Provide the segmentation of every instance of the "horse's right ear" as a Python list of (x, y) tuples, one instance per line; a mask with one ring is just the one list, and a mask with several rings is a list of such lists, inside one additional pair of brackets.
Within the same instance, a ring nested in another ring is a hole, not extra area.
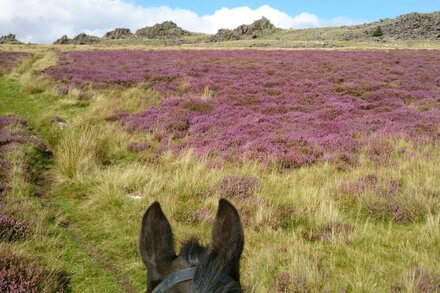
[(230, 202), (224, 199), (220, 199), (219, 206), (212, 230), (212, 241), (213, 251), (215, 251), (226, 265), (224, 273), (228, 274), (237, 281), (239, 281), (239, 263), (244, 244), (244, 233), (238, 212)]
[(139, 244), (140, 252), (143, 262), (147, 266), (149, 275), (152, 281), (162, 278), (164, 273), (175, 257), (173, 238), (171, 227), (158, 202), (154, 202), (147, 210), (143, 216)]

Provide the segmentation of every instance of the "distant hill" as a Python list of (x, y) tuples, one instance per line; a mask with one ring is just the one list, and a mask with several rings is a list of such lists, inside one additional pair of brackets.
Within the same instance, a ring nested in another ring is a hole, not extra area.
[(53, 44), (95, 44), (99, 43), (111, 45), (116, 44), (122, 45), (139, 44), (162, 45), (203, 44), (215, 46), (211, 43), (224, 42), (240, 46), (289, 47), (327, 47), (344, 46), (349, 42), (355, 44), (360, 42), (379, 43), (384, 43), (392, 41), (440, 41), (440, 12), (431, 13), (413, 13), (402, 15), (393, 19), (385, 19), (360, 25), (350, 26), (303, 29), (281, 29), (274, 26), (265, 16), (251, 24), (243, 24), (232, 30), (228, 29), (221, 29), (214, 35), (195, 33), (184, 30), (172, 21), (167, 21), (139, 29), (133, 34), (128, 28), (118, 28), (105, 34), (102, 38), (80, 34), (71, 40), (65, 35)]

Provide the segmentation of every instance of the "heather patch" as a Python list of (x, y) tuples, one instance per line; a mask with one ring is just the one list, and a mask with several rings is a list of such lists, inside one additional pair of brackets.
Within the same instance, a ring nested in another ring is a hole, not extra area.
[(244, 199), (252, 195), (261, 185), (261, 181), (257, 178), (250, 176), (231, 175), (233, 176), (225, 176), (214, 189), (216, 191), (221, 194), (221, 196), (232, 198), (235, 197)]
[(0, 180), (5, 177), (10, 167), (9, 162), (5, 159), (5, 155), (10, 151), (14, 149), (17, 144), (28, 142), (33, 142), (40, 145), (41, 141), (37, 138), (29, 135), (23, 131), (23, 128), (27, 126), (26, 121), (17, 116), (13, 115), (5, 115), (0, 117)]
[(46, 273), (44, 269), (24, 259), (16, 257), (13, 255), (8, 253), (6, 254), (2, 254), (0, 260), (0, 292), (37, 292), (42, 289), (41, 285), (44, 281)]
[(2, 200), (2, 196), (6, 193), (8, 176), (11, 166), (11, 165), (6, 158), (6, 154), (10, 151), (14, 149), (16, 144), (25, 142), (29, 140), (29, 137), (25, 134), (12, 129), (21, 127), (26, 126), (26, 122), (18, 116), (10, 115), (0, 116), (0, 203)]
[(14, 241), (22, 239), (29, 235), (31, 232), (31, 227), (29, 223), (21, 222), (9, 216), (5, 215), (0, 215), (0, 240), (7, 241)]
[[(145, 271), (139, 259), (136, 247), (139, 223), (146, 206), (157, 199), (168, 217), (179, 240), (198, 234), (203, 242), (208, 241), (217, 198), (225, 195), (236, 206), (244, 225), (246, 241), (241, 267), (243, 285), (251, 291), (262, 292), (371, 292), (387, 292), (414, 265), (428, 265), (430, 275), (437, 271), (439, 191), (438, 184), (438, 146), (419, 142), (436, 140), (436, 120), (405, 122), (414, 113), (423, 119), (438, 111), (438, 94), (433, 75), (427, 74), (428, 79), (418, 76), (424, 72), (437, 71), (432, 62), (439, 58), (426, 51), (312, 52), (303, 54), (334, 56), (337, 60), (324, 63), (306, 56), (310, 68), (299, 66), (303, 52), (255, 52), (258, 57), (244, 62), (247, 52), (230, 51), (224, 59), (205, 62), (203, 70), (190, 72), (193, 76), (154, 77), (153, 70), (136, 86), (120, 90), (113, 88), (112, 79), (103, 79), (102, 85), (88, 81), (83, 84), (72, 84), (67, 80), (55, 85), (50, 84), (41, 95), (29, 95), (19, 89), (15, 100), (4, 100), (9, 110), (21, 99), (19, 113), (29, 118), (54, 149), (53, 165), (48, 173), (51, 179), (47, 197), (30, 196), (27, 167), (28, 158), (20, 146), (6, 157), (13, 163), (7, 209), (18, 219), (31, 219), (38, 236), (14, 243), (2, 243), (4, 247), (39, 257), (52, 268), (66, 268), (72, 276), (72, 290), (80, 292), (99, 288), (107, 292), (130, 291), (119, 284), (132, 284), (137, 292), (145, 289)], [(229, 188), (230, 180), (223, 180), (237, 173), (258, 178), (260, 185), (256, 189)], [(402, 56), (402, 62), (419, 64), (387, 73), (388, 60), (382, 56)], [(87, 101), (90, 107), (78, 108), (72, 104), (84, 90), (95, 95)], [(258, 78), (249, 79), (262, 70), (267, 55), (280, 57), (277, 66), (268, 65)], [(111, 116), (137, 133), (132, 135), (123, 131), (118, 123), (105, 123), (102, 118)], [(169, 52), (158, 68), (173, 60), (173, 54), (198, 56), (199, 52)], [(257, 163), (233, 164), (250, 158), (277, 165), (266, 168)], [(185, 69), (188, 63), (199, 64), (198, 58), (188, 58), (173, 66)], [(228, 75), (234, 72), (216, 73), (220, 68), (237, 70), (238, 74), (231, 80)], [(410, 115), (387, 116), (400, 108), (409, 110)], [(335, 102), (344, 101), (349, 107), (329, 106), (327, 96)], [(67, 96), (54, 95), (56, 88), (70, 88)], [(195, 88), (193, 83), (211, 76), (208, 84)], [(331, 129), (344, 123), (353, 132), (341, 137), (345, 128)], [(407, 68), (411, 69), (415, 82), (405, 82)], [(425, 79), (427, 87), (416, 93), (410, 86), (421, 87)], [(44, 107), (48, 96), (53, 96), (51, 107)], [(244, 79), (249, 85), (229, 87)], [(27, 115), (28, 108), (46, 109)], [(334, 134), (327, 145), (323, 144), (328, 133)], [(71, 266), (71, 260), (81, 260), (81, 266)], [(351, 70), (353, 75), (340, 75), (341, 70)], [(143, 110), (139, 114), (118, 114), (124, 111), (133, 112)], [(412, 139), (387, 139), (402, 135)], [(161, 52), (142, 52), (147, 55), (156, 56)], [(365, 53), (371, 60), (358, 61)], [(134, 62), (126, 71), (137, 70)], [(221, 52), (203, 52), (215, 57)], [(142, 152), (144, 142), (152, 146)], [(263, 149), (269, 145), (279, 153)], [(241, 91), (253, 87), (256, 93)], [(232, 190), (229, 197), (220, 190)], [(255, 141), (268, 142), (260, 147)], [(277, 166), (289, 172), (277, 172)], [(310, 164), (308, 168), (290, 169)], [(124, 58), (110, 62), (127, 62)], [(325, 75), (333, 85), (326, 84)], [(403, 123), (409, 127), (395, 128)], [(38, 209), (40, 200), (46, 203)], [(235, 130), (228, 136), (222, 134)]]
[(189, 223), (196, 223), (206, 221), (212, 221), (214, 218), (210, 211), (209, 210), (205, 208), (201, 208), (190, 213), (190, 214), (187, 221)]
[(6, 72), (14, 66), (18, 60), (31, 54), (27, 53), (21, 52), (16, 52), (0, 51), (0, 75)]
[[(16, 149), (17, 145), (24, 143), (33, 143), (34, 147), (38, 148), (39, 147), (45, 149), (45, 147), (41, 140), (34, 136), (32, 136), (25, 132), (27, 125), (26, 121), (17, 116), (11, 115), (7, 115), (3, 116), (0, 116), (0, 196), (0, 240), (5, 241), (14, 241), (22, 239), (29, 235), (31, 232), (31, 224), (26, 222), (19, 221), (14, 218), (3, 213), (4, 209), (8, 203), (4, 197), (8, 190), (8, 186), (13, 178), (9, 178), (12, 165), (8, 160), (7, 154), (13, 150)], [(36, 178), (36, 174), (34, 174), (33, 168), (39, 168), (36, 165), (37, 161), (33, 162), (32, 159), (36, 159), (29, 153), (27, 158), (29, 161), (28, 163), (33, 166), (28, 166), (27, 175)]]
[(366, 198), (363, 203), (367, 210), (368, 214), (372, 216), (377, 219), (384, 220), (391, 220), (395, 222), (406, 223), (413, 222), (417, 220), (422, 219), (429, 211), (426, 206), (426, 204), (417, 199), (413, 198), (409, 196), (405, 196), (390, 198), (383, 197), (379, 196), (379, 197), (370, 198)]
[(391, 290), (393, 292), (405, 292), (409, 291), (418, 292), (440, 292), (440, 273), (433, 273), (428, 271), (424, 268), (418, 267), (413, 270), (409, 273), (405, 275), (402, 281), (392, 287)]
[(25, 120), (15, 115), (2, 115), (4, 116), (0, 116), (0, 127), (3, 128), (6, 126), (13, 125), (23, 125), (23, 126), (27, 124)]
[(67, 279), (63, 278), (59, 280), (52, 280), (53, 278), (48, 271), (39, 265), (34, 261), (24, 258), (16, 256), (8, 252), (3, 252), (0, 256), (0, 292), (11, 293), (45, 292), (65, 292), (64, 288), (67, 284)]
[(287, 229), (293, 226), (299, 221), (301, 217), (300, 217), (295, 209), (291, 207), (281, 206), (282, 207), (277, 207), (276, 212), (272, 217), (270, 224), (272, 228), (272, 229), (276, 230), (281, 228), (282, 229)]
[(353, 182), (344, 182), (335, 193), (335, 199), (343, 205), (349, 207), (358, 204), (366, 211), (368, 215), (376, 219), (404, 223), (410, 223), (424, 218), (429, 212), (437, 210), (440, 204), (434, 200), (431, 203), (427, 202), (428, 198), (424, 196), (417, 195), (412, 191), (406, 190), (402, 187), (402, 183), (398, 180), (383, 180), (375, 174), (371, 173), (364, 176)]
[(313, 291), (309, 284), (308, 285), (307, 279), (303, 276), (299, 274), (290, 274), (286, 272), (283, 272), (277, 277), (276, 282), (276, 288), (277, 292), (296, 292), (300, 293), (307, 292), (311, 292)]
[[(440, 102), (437, 98), (440, 92), (438, 80), (440, 58), (436, 52), (398, 50), (386, 51), (254, 51), (250, 50), (230, 51), (184, 51), (86, 51), (64, 52), (59, 54), (60, 63), (44, 72), (67, 86), (86, 86), (90, 84), (95, 87), (124, 86), (142, 83), (164, 94), (167, 99), (157, 106), (135, 115), (121, 115), (120, 119), (131, 129), (153, 133), (162, 144), (161, 150), (171, 149), (176, 151), (192, 147), (198, 154), (218, 157), (229, 161), (253, 160), (278, 163), (281, 168), (288, 169), (311, 164), (317, 161), (340, 160), (340, 169), (347, 169), (356, 162), (356, 156), (371, 136), (379, 137), (402, 136), (422, 141), (438, 139), (440, 120)], [(386, 148), (372, 145), (371, 156), (376, 156), (379, 163), (386, 159)]]
[(309, 241), (333, 241), (339, 239), (341, 239), (347, 242), (350, 240), (349, 238), (353, 230), (351, 226), (347, 224), (336, 222), (332, 222), (324, 224), (315, 226), (302, 232), (302, 236)]

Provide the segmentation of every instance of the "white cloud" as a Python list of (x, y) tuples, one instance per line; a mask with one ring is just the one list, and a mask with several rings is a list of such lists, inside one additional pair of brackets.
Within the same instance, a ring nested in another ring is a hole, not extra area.
[(173, 9), (165, 6), (148, 8), (140, 6), (126, 0), (0, 0), (0, 35), (11, 33), (17, 34), (17, 38), (25, 42), (31, 42), (50, 43), (62, 35), (66, 34), (70, 37), (82, 32), (100, 36), (106, 32), (117, 27), (127, 27), (133, 30), (167, 20), (172, 20), (185, 29), (196, 32), (214, 33), (220, 28), (234, 28), (243, 23), (250, 23), (264, 16), (271, 20), (277, 27), (286, 28), (297, 28), (316, 27), (334, 25), (355, 24), (353, 20), (341, 17), (333, 19), (321, 19), (316, 15), (305, 12), (295, 16), (291, 16), (266, 4), (254, 10), (248, 7), (222, 8), (209, 15), (198, 16), (195, 12), (185, 9)]

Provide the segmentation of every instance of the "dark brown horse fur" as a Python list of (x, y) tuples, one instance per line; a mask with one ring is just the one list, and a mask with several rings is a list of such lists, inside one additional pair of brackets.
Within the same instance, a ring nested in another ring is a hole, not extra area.
[[(158, 202), (154, 202), (147, 210), (143, 216), (140, 237), (140, 253), (143, 261), (147, 268), (147, 293), (152, 292), (157, 285), (170, 274), (191, 267), (197, 267), (193, 280), (180, 283), (171, 288), (168, 292), (241, 292), (239, 266), (240, 268), (240, 259), (244, 244), (244, 233), (238, 212), (231, 203), (224, 199), (220, 199), (217, 214), (213, 226), (211, 247), (201, 246), (196, 239), (191, 239), (183, 245), (178, 256), (175, 251), (172, 229)], [(230, 277), (225, 283), (225, 275)]]

